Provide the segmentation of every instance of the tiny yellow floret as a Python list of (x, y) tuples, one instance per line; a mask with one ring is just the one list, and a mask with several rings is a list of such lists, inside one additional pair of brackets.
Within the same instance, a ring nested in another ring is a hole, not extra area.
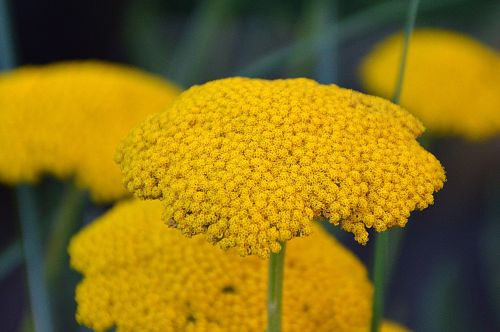
[(120, 170), (112, 160), (116, 146), (132, 127), (149, 115), (163, 110), (181, 92), (177, 87), (155, 76), (125, 66), (94, 61), (76, 61), (40, 66), (26, 66), (0, 75), (0, 181), (9, 184), (24, 182), (35, 182), (46, 173), (61, 178), (74, 177), (78, 185), (84, 189), (88, 189), (95, 201), (112, 201), (127, 194), (122, 185)]
[[(403, 83), (401, 105), (419, 117), (432, 133), (443, 135), (457, 135), (473, 140), (485, 139), (497, 135), (500, 131), (500, 56), (498, 52), (467, 36), (455, 32), (437, 29), (416, 29), (411, 38)], [(363, 61), (361, 68), (361, 76), (364, 85), (369, 92), (388, 98), (392, 95), (398, 74), (402, 43), (402, 34), (396, 34), (380, 42)]]
[[(115, 326), (118, 332), (137, 331), (181, 332), (185, 331), (202, 332), (252, 332), (265, 330), (268, 263), (256, 257), (241, 258), (234, 250), (224, 251), (211, 245), (201, 235), (188, 239), (177, 231), (166, 227), (160, 222), (162, 207), (161, 202), (132, 200), (120, 203), (73, 238), (69, 248), (72, 266), (85, 276), (76, 289), (77, 317), (78, 322), (97, 331), (105, 331)], [(284, 332), (323, 331), (349, 331), (368, 332), (371, 316), (372, 288), (363, 265), (354, 255), (316, 225), (311, 236), (292, 241), (286, 249), (282, 323)]]
[(442, 187), (445, 176), (440, 162), (414, 139), (425, 130), (421, 123), (405, 110), (383, 99), (330, 85), (322, 85), (308, 79), (265, 80), (242, 78), (229, 78), (195, 86), (180, 95), (167, 110), (152, 116), (135, 128), (119, 146), (116, 157), (124, 175), (124, 184), (141, 199), (161, 199), (165, 207), (163, 218), (167, 225), (180, 229), (185, 235), (206, 234), (209, 241), (223, 248), (236, 247), (241, 255), (254, 254), (263, 257), (280, 250), (279, 242), (309, 234), (314, 218), (328, 218), (330, 222), (354, 234), (357, 241), (364, 244), (368, 241), (367, 227), (382, 231), (390, 227), (405, 225), (412, 210), (425, 208), (433, 202), (433, 193)]

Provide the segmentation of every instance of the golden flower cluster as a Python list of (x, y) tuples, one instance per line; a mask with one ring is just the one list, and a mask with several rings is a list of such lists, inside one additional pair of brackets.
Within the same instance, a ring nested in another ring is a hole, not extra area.
[[(116, 326), (117, 331), (168, 331), (246, 332), (265, 331), (268, 263), (256, 257), (242, 258), (232, 250), (225, 252), (211, 245), (201, 236), (188, 239), (177, 231), (167, 228), (160, 222), (162, 206), (160, 202), (132, 200), (121, 203), (87, 227), (72, 239), (69, 249), (72, 267), (83, 273), (84, 279), (76, 289), (77, 321), (100, 332)], [(371, 315), (372, 287), (368, 279), (366, 270), (359, 260), (318, 226), (314, 226), (312, 235), (292, 242), (288, 245), (285, 263), (283, 306), (283, 331), (289, 332), (298, 331), (368, 331)]]
[(111, 201), (127, 194), (121, 183), (120, 170), (113, 161), (114, 152), (117, 144), (131, 128), (150, 114), (163, 110), (180, 91), (171, 84), (141, 71), (123, 66), (93, 61), (87, 62), (71, 62), (41, 66), (30, 66), (0, 74), (0, 181), (11, 184), (22, 182), (34, 182), (42, 175), (49, 174), (62, 178), (74, 176), (78, 185), (89, 190), (93, 198), (98, 201)]
[(325, 217), (332, 223), (354, 234), (357, 241), (364, 244), (368, 239), (367, 227), (382, 231), (393, 226), (404, 226), (412, 210), (424, 208), (433, 203), (433, 193), (442, 187), (445, 177), (441, 164), (414, 139), (425, 130), (420, 122), (404, 110), (388, 101), (331, 85), (321, 85), (309, 79), (265, 80), (241, 78), (229, 78), (193, 87), (181, 94), (167, 110), (152, 116), (135, 128), (119, 146), (116, 157), (124, 175), (124, 184), (141, 199), (162, 199), (165, 207), (163, 218), (169, 226), (176, 227), (188, 236), (205, 233), (209, 241), (223, 248), (236, 247), (241, 255), (254, 254), (264, 257), (280, 250), (279, 242), (310, 234), (313, 219)]
[[(500, 57), (498, 52), (466, 36), (454, 32), (436, 29), (419, 29), (414, 32), (410, 44), (402, 91), (401, 104), (420, 118), (429, 130), (441, 134), (460, 135), (470, 139), (483, 139), (498, 134), (500, 130)], [(402, 45), (402, 35), (398, 34), (388, 38), (377, 45), (364, 61), (361, 68), (362, 80), (368, 91), (388, 98), (394, 92)]]

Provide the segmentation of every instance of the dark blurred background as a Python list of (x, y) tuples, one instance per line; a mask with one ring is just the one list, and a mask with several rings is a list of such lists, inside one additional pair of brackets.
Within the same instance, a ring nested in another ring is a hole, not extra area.
[[(182, 1), (150, 0), (90, 0), (86, 1), (38, 0), (10, 0), (11, 27), (17, 65), (42, 64), (69, 59), (100, 59), (131, 64), (162, 75), (184, 87), (214, 79), (239, 74), (267, 78), (303, 76), (360, 90), (357, 69), (360, 60), (378, 40), (403, 27), (407, 1), (243, 0)], [(435, 205), (421, 213), (415, 213), (407, 225), (390, 282), (385, 316), (404, 324), (415, 331), (500, 331), (500, 139), (496, 138), (483, 142), (471, 143), (459, 138), (434, 138), (429, 148), (445, 166), (448, 180), (443, 190), (436, 195)], [(489, 0), (422, 0), (416, 26), (445, 27), (470, 34), (496, 49), (500, 46), (500, 2)], [(2, 331), (19, 331), (26, 323), (24, 317), (28, 306), (23, 267), (19, 266), (0, 280), (0, 318)], [(14, 193), (10, 187), (0, 186), (0, 249), (7, 248), (19, 235)], [(370, 268), (372, 247), (359, 247), (349, 235), (334, 231)], [(69, 321), (61, 323), (65, 332), (74, 329), (73, 307), (67, 308)], [(105, 209), (89, 206), (86, 213), (88, 219)], [(53, 180), (46, 180), (39, 189), (57, 186)], [(263, 64), (256, 61), (270, 54), (276, 56)], [(68, 282), (76, 282), (78, 276), (68, 271)], [(321, 44), (320, 52), (309, 46), (311, 41)], [(298, 47), (290, 47), (302, 40)]]

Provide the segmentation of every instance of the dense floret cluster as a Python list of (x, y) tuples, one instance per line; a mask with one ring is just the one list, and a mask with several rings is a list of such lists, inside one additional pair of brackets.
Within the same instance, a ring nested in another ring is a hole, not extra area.
[[(83, 274), (84, 278), (76, 290), (77, 319), (80, 323), (98, 331), (104, 331), (114, 326), (119, 331), (146, 331), (177, 332), (181, 331), (238, 332), (264, 331), (266, 326), (267, 262), (256, 257), (242, 258), (232, 250), (225, 252), (211, 245), (201, 236), (188, 239), (178, 232), (164, 226), (160, 221), (162, 206), (158, 201), (137, 201), (122, 202), (86, 228), (73, 238), (69, 250), (72, 266)], [(288, 244), (285, 266), (283, 305), (283, 332), (301, 331), (368, 331), (371, 315), (372, 287), (368, 279), (366, 270), (359, 260), (318, 226), (314, 226), (311, 236), (296, 240)]]
[(412, 210), (425, 208), (433, 202), (433, 193), (442, 187), (445, 177), (443, 169), (438, 160), (419, 145), (415, 138), (423, 132), (423, 125), (405, 110), (383, 99), (330, 85), (321, 85), (309, 79), (265, 80), (241, 78), (229, 78), (193, 87), (184, 93), (165, 111), (152, 116), (134, 129), (118, 148), (116, 159), (124, 173), (124, 184), (141, 199), (162, 199), (165, 208), (163, 218), (168, 225), (180, 229), (185, 235), (206, 234), (209, 241), (223, 248), (236, 247), (241, 255), (255, 254), (263, 257), (280, 250), (279, 242), (310, 234), (314, 218), (328, 218), (330, 222), (354, 234), (357, 241), (364, 244), (368, 239), (367, 227), (382, 231), (390, 227), (405, 225)]
[(95, 201), (111, 201), (128, 194), (121, 184), (121, 175), (119, 169), (113, 161), (113, 157), (116, 146), (131, 128), (149, 115), (163, 110), (180, 91), (177, 87), (156, 77), (131, 68), (118, 65), (93, 61), (61, 63), (43, 66), (27, 66), (0, 75), (0, 181), (11, 184), (37, 181), (44, 173), (63, 178), (74, 176), (78, 186), (89, 190)]

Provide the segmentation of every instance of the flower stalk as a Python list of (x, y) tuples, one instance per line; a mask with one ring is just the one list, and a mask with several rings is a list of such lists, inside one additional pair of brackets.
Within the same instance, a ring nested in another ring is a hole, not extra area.
[(394, 94), (392, 100), (395, 104), (399, 104), (401, 97), (403, 83), (408, 52), (410, 39), (415, 23), (419, 4), (419, 0), (411, 0), (408, 11), (404, 34), (402, 51), (400, 61), (398, 74), (397, 81)]
[(22, 249), (20, 240), (16, 240), (5, 249), (0, 255), (0, 281), (5, 277), (11, 273), (22, 261)]
[(45, 255), (46, 261), (46, 272), (48, 284), (52, 287), (56, 287), (57, 283), (59, 277), (67, 255), (66, 250), (72, 233), (76, 230), (81, 217), (81, 213), (86, 202), (86, 192), (79, 189), (72, 183), (67, 183), (65, 191), (59, 204), (56, 209), (52, 227)]
[[(392, 268), (387, 263), (393, 263), (392, 260), (388, 260), (388, 248), (390, 235), (386, 232), (378, 233), (375, 240), (375, 247), (373, 273), (374, 289), (373, 314), (372, 319), (371, 332), (379, 332), (380, 323), (384, 313), (385, 287), (386, 286), (388, 273)], [(401, 98), (405, 67), (411, 34), (414, 28), (419, 4), (419, 0), (411, 0), (408, 9), (404, 33), (403, 43), (403, 47), (401, 55), (397, 80), (394, 94), (392, 100), (394, 103), (398, 104)]]
[(374, 292), (373, 309), (371, 331), (374, 332), (378, 332), (380, 324), (384, 311), (384, 304), (386, 277), (386, 272), (388, 268), (386, 263), (388, 243), (388, 232), (377, 233), (375, 241), (374, 258), (373, 274)]
[(4, 70), (13, 68), (15, 64), (14, 47), (13, 49), (12, 32), (9, 11), (9, 6), (7, 0), (0, 0), (0, 70)]
[(18, 198), (19, 216), (21, 227), (23, 248), (25, 257), (28, 286), (32, 313), (35, 329), (35, 331), (54, 331), (50, 307), (50, 302), (46, 285), (42, 254), (43, 250), (42, 243), (38, 226), (38, 217), (36, 209), (36, 202), (35, 193), (32, 187), (28, 185), (18, 185), (16, 189)]
[(286, 245), (283, 241), (281, 244), (281, 250), (277, 253), (271, 253), (269, 260), (269, 270), (268, 293), (268, 301), (267, 310), (268, 314), (267, 321), (267, 332), (280, 332), (281, 330), (282, 295), (283, 283), (285, 253), (286, 249)]
[[(36, 203), (36, 194), (33, 188), (29, 185), (20, 184), (16, 188), (16, 192), (21, 233), (22, 237), (21, 246), (24, 253), (24, 257), (26, 269), (28, 289), (34, 328), (35, 331), (54, 331), (54, 326), (52, 319), (50, 303), (48, 292), (46, 287), (42, 253), (43, 251), (42, 241), (38, 226), (39, 218)], [(0, 70), (6, 70), (14, 68), (15, 64), (15, 57), (10, 24), (10, 18), (8, 4), (6, 0), (0, 0)], [(16, 242), (2, 257), (2, 274), (6, 273), (16, 265), (17, 260), (20, 256), (19, 247)]]

